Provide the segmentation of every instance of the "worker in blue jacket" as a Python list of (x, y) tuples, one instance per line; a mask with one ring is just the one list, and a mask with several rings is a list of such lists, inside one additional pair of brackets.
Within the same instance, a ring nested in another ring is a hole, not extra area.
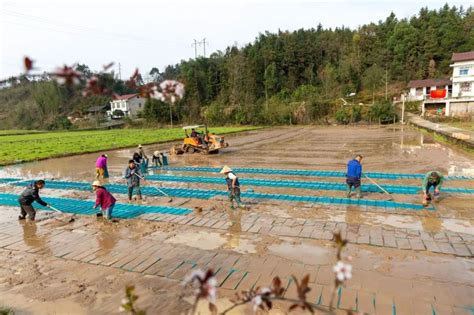
[(353, 186), (357, 194), (357, 198), (361, 198), (361, 183), (362, 167), (361, 163), (362, 155), (358, 154), (355, 158), (349, 161), (347, 165), (346, 181), (347, 187), (347, 197), (350, 198), (352, 188)]

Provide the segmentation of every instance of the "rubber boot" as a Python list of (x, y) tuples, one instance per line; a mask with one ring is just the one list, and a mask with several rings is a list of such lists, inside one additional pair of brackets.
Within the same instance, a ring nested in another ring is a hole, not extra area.
[(361, 186), (360, 186), (356, 188), (355, 189), (357, 196), (358, 199), (362, 198), (361, 190)]
[(238, 197), (237, 195), (236, 200), (237, 204), (239, 208), (245, 208), (247, 207), (243, 204), (242, 203), (239, 195)]

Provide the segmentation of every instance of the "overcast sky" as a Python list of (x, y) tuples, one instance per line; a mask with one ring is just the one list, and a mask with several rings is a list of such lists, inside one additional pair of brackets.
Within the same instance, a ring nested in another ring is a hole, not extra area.
[[(145, 74), (153, 67), (163, 70), (166, 65), (194, 57), (193, 40), (207, 39), (206, 55), (236, 43), (240, 46), (253, 41), (258, 34), (265, 31), (290, 30), (315, 27), (320, 23), (325, 27), (347, 26), (351, 28), (386, 18), (392, 10), (399, 18), (409, 17), (416, 14), (421, 7), (440, 8), (447, 1), (418, 1), (414, 0), (394, 1), (351, 1), (267, 0), (254, 1), (246, 0), (194, 1), (178, 0), (156, 1), (84, 0), (42, 1), (0, 0), (0, 79), (22, 72), (22, 56), (30, 56), (41, 70), (49, 71), (62, 64), (85, 63), (93, 70), (99, 70), (102, 65), (112, 61), (116, 62), (115, 69), (121, 64), (122, 78), (128, 78), (136, 66)], [(450, 5), (469, 7), (472, 1), (449, 1)], [(197, 47), (199, 55), (203, 55), (203, 45)]]

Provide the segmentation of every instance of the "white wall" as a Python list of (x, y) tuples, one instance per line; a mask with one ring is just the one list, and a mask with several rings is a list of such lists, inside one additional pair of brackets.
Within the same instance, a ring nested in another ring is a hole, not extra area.
[(130, 116), (136, 116), (138, 112), (143, 110), (145, 102), (145, 99), (137, 96), (132, 98), (127, 101), (127, 109), (129, 113)]
[(450, 105), (450, 110), (449, 115), (452, 116), (464, 117), (469, 116), (473, 117), (474, 115), (474, 101), (470, 101), (472, 102), (452, 102)]
[[(474, 96), (474, 60), (471, 61), (457, 62), (452, 65), (453, 69), (453, 74), (452, 78), (453, 84), (453, 97), (467, 97)], [(470, 91), (461, 91), (462, 84), (469, 86)], [(465, 70), (467, 69), (467, 74), (462, 74), (460, 73), (462, 69)]]
[[(437, 88), (437, 86), (431, 86), (431, 87), (411, 88), (410, 89), (409, 95), (407, 100), (410, 101), (416, 101), (423, 100), (429, 97), (430, 95), (430, 93), (426, 93), (428, 88), (431, 90), (429, 91), (436, 90)], [(416, 89), (422, 89), (421, 91), (421, 95), (416, 95), (417, 93)], [(449, 86), (447, 85), (443, 87), (448, 92), (449, 88), (448, 90)], [(449, 96), (447, 92), (447, 97)]]
[(110, 102), (111, 106), (111, 108), (110, 112), (112, 113), (116, 110), (121, 110), (124, 112), (125, 116), (136, 116), (138, 112), (143, 110), (144, 109), (145, 99), (137, 96), (134, 97), (127, 100), (115, 100)]

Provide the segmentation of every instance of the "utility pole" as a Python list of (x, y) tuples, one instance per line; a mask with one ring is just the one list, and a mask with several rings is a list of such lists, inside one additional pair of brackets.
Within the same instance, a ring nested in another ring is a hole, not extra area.
[(197, 59), (197, 45), (201, 43), (199, 42), (195, 39), (194, 38), (194, 43), (191, 44), (192, 48), (194, 45), (195, 51), (195, 59)]
[(401, 96), (402, 100), (402, 109), (401, 122), (402, 126), (404, 124), (405, 108), (405, 94), (404, 92)]
[(268, 89), (267, 84), (268, 86), (267, 70), (267, 66), (266, 59), (264, 56), (264, 70), (265, 94), (265, 106), (268, 113)]
[(208, 44), (210, 43), (206, 42), (206, 38), (204, 38), (200, 43), (199, 41), (200, 46), (202, 43), (203, 47), (203, 54), (205, 58), (206, 56), (206, 45), (210, 45)]
[(119, 80), (121, 80), (121, 66), (120, 61), (118, 65), (119, 67)]

